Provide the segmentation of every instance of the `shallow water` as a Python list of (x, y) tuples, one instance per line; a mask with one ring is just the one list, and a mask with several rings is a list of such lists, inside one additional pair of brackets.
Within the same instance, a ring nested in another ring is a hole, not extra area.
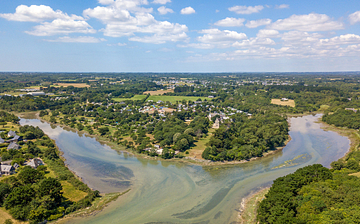
[(69, 168), (82, 178), (91, 188), (106, 192), (124, 191), (131, 187), (130, 192), (121, 197), (96, 216), (72, 219), (69, 223), (156, 223), (160, 224), (183, 223), (195, 223), (199, 224), (216, 223), (237, 223), (241, 199), (253, 191), (261, 187), (270, 185), (274, 179), (292, 172), (299, 168), (316, 163), (329, 167), (331, 162), (344, 156), (349, 148), (350, 140), (333, 132), (327, 132), (320, 129), (320, 124), (315, 123), (322, 115), (290, 118), (290, 135), (292, 139), (284, 149), (270, 156), (246, 163), (237, 165), (206, 167), (175, 162), (160, 161), (137, 158), (127, 153), (118, 153), (107, 146), (101, 144), (93, 138), (34, 119), (21, 119), (21, 125), (28, 124), (38, 126), (54, 140), (63, 153)]

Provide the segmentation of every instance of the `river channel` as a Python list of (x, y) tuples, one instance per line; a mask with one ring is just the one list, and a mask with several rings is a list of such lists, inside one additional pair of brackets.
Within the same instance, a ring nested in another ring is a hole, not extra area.
[(38, 126), (51, 138), (55, 140), (63, 155), (69, 168), (82, 178), (84, 182), (94, 189), (104, 192), (121, 192), (131, 188), (131, 191), (121, 197), (95, 216), (71, 219), (68, 223), (103, 223), (170, 224), (185, 223), (208, 224), (213, 223), (220, 224), (237, 223), (241, 200), (250, 193), (262, 187), (270, 185), (274, 179), (293, 172), (298, 168), (317, 163), (329, 167), (331, 162), (343, 157), (350, 148), (350, 140), (333, 132), (325, 131), (320, 128), (320, 124), (316, 122), (322, 115), (289, 118), (291, 126), (289, 133), (292, 139), (283, 150), (277, 152), (272, 155), (246, 163), (234, 165), (214, 166), (203, 166), (174, 162), (150, 160), (133, 156), (125, 152), (119, 153), (107, 146), (99, 143), (96, 139), (79, 133), (46, 123), (36, 119), (21, 119), (20, 124)]

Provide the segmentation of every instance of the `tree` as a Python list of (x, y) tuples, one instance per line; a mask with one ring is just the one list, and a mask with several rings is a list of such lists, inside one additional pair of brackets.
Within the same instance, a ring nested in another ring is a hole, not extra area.
[(48, 178), (41, 180), (39, 183), (38, 193), (40, 197), (44, 197), (44, 196), (48, 195), (53, 199), (56, 204), (61, 203), (62, 191), (61, 193), (62, 188), (61, 183), (57, 180), (54, 178)]
[(109, 132), (109, 128), (107, 127), (101, 127), (103, 128), (99, 128), (98, 130), (101, 135), (104, 135)]
[(175, 143), (177, 140), (181, 135), (181, 133), (175, 133), (173, 137), (173, 142)]
[(357, 161), (353, 158), (352, 158), (348, 160), (346, 164), (346, 168), (350, 169), (351, 170), (359, 171), (360, 170), (360, 166), (358, 161)]
[(12, 220), (10, 219), (6, 219), (4, 223), (5, 224), (13, 224)]
[(27, 132), (26, 132), (24, 136), (25, 138), (26, 139), (31, 140), (36, 138), (36, 137), (33, 132), (29, 131)]
[(9, 194), (5, 200), (5, 201), (4, 205), (6, 209), (15, 208), (13, 207), (19, 206), (24, 207), (30, 203), (33, 199), (35, 195), (35, 192), (31, 185), (24, 185), (26, 186), (21, 186), (16, 188)]
[(35, 169), (30, 168), (32, 167), (25, 166), (22, 171), (18, 174), (18, 177), (19, 181), (23, 183), (24, 185), (31, 184), (35, 183), (44, 178), (42, 173)]
[(50, 117), (50, 122), (53, 123), (57, 123), (56, 118), (53, 116)]
[(6, 196), (11, 192), (10, 185), (5, 183), (0, 182), (0, 206), (2, 205)]

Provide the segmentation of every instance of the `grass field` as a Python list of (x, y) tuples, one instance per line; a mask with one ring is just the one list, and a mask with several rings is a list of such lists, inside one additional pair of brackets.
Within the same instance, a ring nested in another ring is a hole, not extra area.
[(154, 102), (158, 102), (160, 100), (164, 102), (168, 101), (172, 103), (176, 103), (176, 101), (182, 102), (180, 101), (184, 100), (189, 101), (189, 100), (194, 101), (196, 101), (200, 98), (203, 102), (205, 99), (209, 99), (206, 97), (198, 97), (180, 96), (150, 96), (148, 99), (148, 100), (152, 100)]
[(142, 94), (149, 94), (153, 96), (154, 95), (163, 95), (165, 93), (172, 93), (175, 91), (172, 89), (166, 89), (168, 90), (163, 90), (151, 91), (147, 91)]
[(273, 104), (284, 106), (296, 107), (295, 106), (295, 102), (294, 100), (290, 100), (290, 99), (287, 101), (281, 101), (281, 99), (272, 99), (271, 102)]
[(4, 94), (15, 96), (19, 96), (21, 94), (27, 94), (27, 92), (13, 91), (8, 92), (0, 93), (0, 95), (6, 95)]
[(5, 221), (5, 220), (10, 219), (12, 220), (13, 224), (25, 223), (29, 223), (27, 222), (21, 222), (14, 219), (12, 219), (11, 215), (6, 212), (5, 208), (1, 207), (0, 210), (0, 222), (1, 224), (6, 222)]
[(89, 87), (91, 87), (85, 83), (54, 83), (54, 84), (50, 86), (54, 87), (58, 87), (60, 86), (65, 87), (72, 86), (80, 88)]
[(76, 202), (84, 198), (87, 194), (88, 193), (75, 189), (75, 187), (73, 185), (66, 181), (61, 181), (61, 184), (63, 188), (62, 192), (64, 197), (69, 199), (70, 201), (74, 201)]
[(24, 88), (26, 89), (36, 89), (40, 90), (40, 86), (31, 86), (29, 87)]
[(125, 101), (128, 100), (134, 100), (132, 101), (138, 100), (142, 100), (146, 98), (146, 95), (135, 95), (134, 97), (130, 98), (113, 98), (114, 101), (119, 102)]
[(215, 132), (215, 129), (209, 129), (209, 132), (207, 137), (201, 139), (196, 142), (195, 143), (196, 146), (190, 149), (189, 152), (189, 157), (191, 157), (195, 158), (200, 159), (202, 158), (202, 154), (206, 147), (206, 143), (208, 143), (211, 137), (213, 132)]

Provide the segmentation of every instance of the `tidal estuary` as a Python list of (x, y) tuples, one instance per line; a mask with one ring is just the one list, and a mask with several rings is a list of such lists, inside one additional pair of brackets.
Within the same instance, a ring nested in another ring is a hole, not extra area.
[(97, 215), (88, 217), (71, 219), (67, 223), (104, 223), (108, 224), (119, 223), (175, 224), (180, 223), (208, 224), (213, 223), (220, 224), (237, 223), (239, 214), (238, 210), (242, 199), (250, 193), (262, 187), (270, 185), (274, 179), (293, 172), (298, 168), (317, 163), (329, 167), (331, 162), (343, 157), (350, 148), (350, 140), (333, 132), (327, 132), (322, 130), (319, 123), (315, 123), (322, 115), (290, 118), (290, 135), (292, 139), (284, 149), (273, 154), (244, 164), (217, 166), (203, 166), (174, 162), (150, 160), (133, 156), (125, 152), (119, 153), (107, 146), (99, 143), (96, 139), (56, 126), (34, 119), (21, 119), (20, 124), (38, 126), (51, 138), (55, 140), (64, 157), (69, 168), (82, 178), (84, 182), (94, 189), (104, 192), (122, 192), (130, 188), (130, 192), (122, 196)]

